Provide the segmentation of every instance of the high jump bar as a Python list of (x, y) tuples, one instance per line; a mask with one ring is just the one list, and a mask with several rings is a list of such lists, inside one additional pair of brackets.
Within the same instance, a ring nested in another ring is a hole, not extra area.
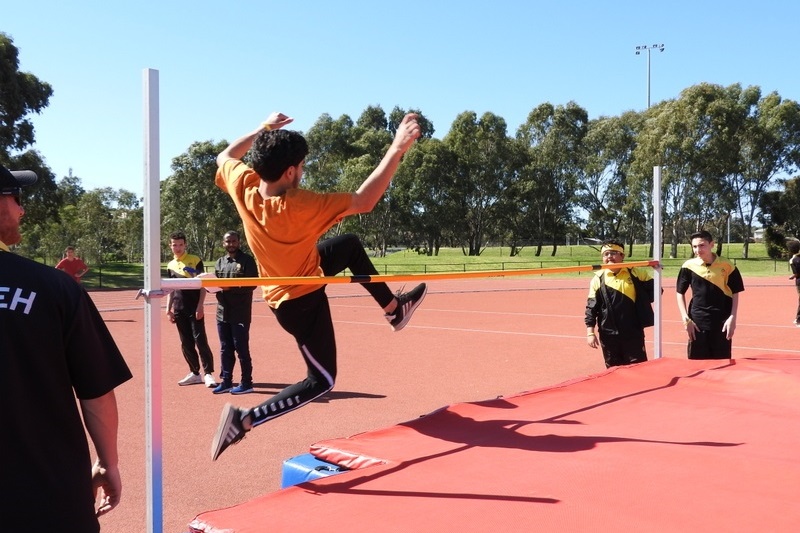
[(161, 287), (165, 290), (194, 289), (218, 287), (234, 287), (268, 285), (314, 285), (360, 283), (429, 281), (438, 280), (453, 280), (494, 277), (510, 277), (592, 271), (603, 269), (614, 270), (636, 267), (659, 267), (660, 261), (648, 260), (601, 265), (579, 265), (560, 267), (550, 267), (534, 269), (504, 270), (488, 270), (461, 272), (443, 272), (408, 274), (303, 277), (229, 278), (204, 277), (186, 278), (170, 278), (161, 280)]

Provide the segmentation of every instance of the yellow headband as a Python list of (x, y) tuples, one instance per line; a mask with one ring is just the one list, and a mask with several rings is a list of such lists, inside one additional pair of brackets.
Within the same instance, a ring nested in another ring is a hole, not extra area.
[(624, 255), (624, 248), (615, 244), (606, 244), (601, 247), (601, 254), (606, 251), (616, 251)]

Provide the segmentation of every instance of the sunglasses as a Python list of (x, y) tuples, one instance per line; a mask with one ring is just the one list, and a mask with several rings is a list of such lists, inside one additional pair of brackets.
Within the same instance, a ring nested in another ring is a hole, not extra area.
[(0, 195), (5, 196), (12, 196), (18, 205), (21, 206), (21, 202), (20, 195), (21, 191), (20, 188), (15, 188), (11, 189), (7, 189), (0, 191)]

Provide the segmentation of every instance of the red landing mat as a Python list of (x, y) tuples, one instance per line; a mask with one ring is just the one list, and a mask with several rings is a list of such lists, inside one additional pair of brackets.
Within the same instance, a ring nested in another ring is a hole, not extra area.
[(318, 443), (310, 448), (316, 457), (354, 470), (262, 496), (234, 507), (202, 513), (192, 523), (193, 531), (239, 533), (275, 531), (389, 532), (586, 531), (640, 532), (800, 532), (800, 359), (777, 356), (727, 361), (695, 361), (662, 359), (609, 371), (549, 388), (486, 402), (454, 405), (394, 427)]

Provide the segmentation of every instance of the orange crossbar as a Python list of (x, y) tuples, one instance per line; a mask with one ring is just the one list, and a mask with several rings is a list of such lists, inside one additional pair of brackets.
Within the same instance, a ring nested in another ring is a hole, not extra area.
[(226, 287), (233, 287), (267, 285), (317, 285), (351, 283), (400, 282), (468, 279), (491, 277), (513, 277), (535, 275), (570, 273), (603, 269), (614, 270), (635, 267), (659, 267), (659, 261), (649, 260), (603, 265), (581, 265), (561, 267), (552, 267), (533, 269), (505, 270), (484, 270), (480, 271), (374, 275), (370, 276), (342, 276), (296, 277), (240, 278), (188, 278), (184, 279), (174, 278), (162, 280), (162, 288), (167, 289)]

